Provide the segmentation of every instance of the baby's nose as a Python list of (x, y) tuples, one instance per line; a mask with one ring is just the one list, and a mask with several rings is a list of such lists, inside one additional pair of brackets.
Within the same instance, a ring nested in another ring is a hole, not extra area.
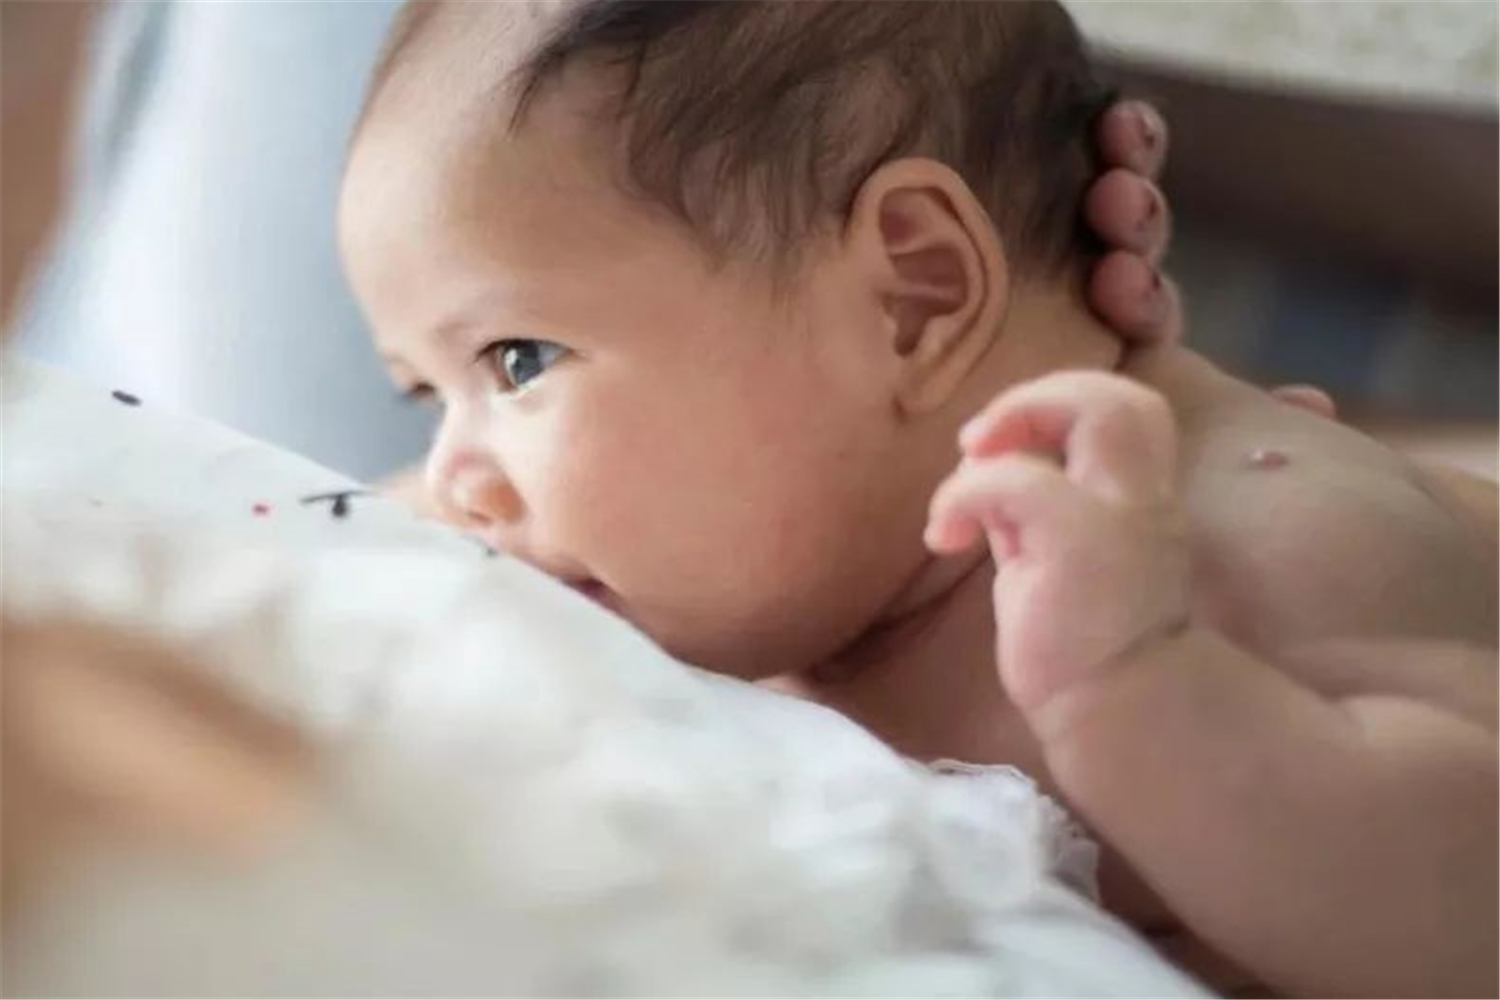
[(485, 527), (511, 523), (519, 519), (520, 507), (517, 495), (506, 478), (498, 474), (486, 474), (481, 476), (467, 476), (455, 487), (455, 500), (463, 516), (475, 527)]
[(429, 469), (434, 496), (438, 497), (446, 516), (460, 527), (476, 531), (501, 528), (521, 520), (523, 506), (519, 496), (508, 479), (494, 463), (477, 456), (463, 456), (443, 467)]

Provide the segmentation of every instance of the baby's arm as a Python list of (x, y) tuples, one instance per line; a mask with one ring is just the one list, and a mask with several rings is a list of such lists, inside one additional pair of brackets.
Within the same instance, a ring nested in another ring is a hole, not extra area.
[[(1273, 984), (1299, 995), (1494, 995), (1496, 990), (1496, 744), (1493, 729), (1440, 705), (1381, 693), (1328, 701), (1209, 631), (1193, 629), (1120, 658), (1099, 674), (1030, 713), (1055, 779), (1070, 799), (1128, 859), (1194, 930)], [(1493, 654), (1460, 647), (1448, 651), (1460, 685), (1494, 668)], [(1374, 650), (1366, 667), (1409, 667), (1408, 649)]]
[[(1466, 994), (1495, 991), (1496, 768), (1494, 653), (1450, 645), (1423, 651), (1404, 645), (1326, 647), (1294, 654), (1296, 679), (1191, 620), (1190, 552), (1174, 494), (1174, 424), (1163, 398), (1123, 380), (1093, 373), (1066, 373), (1006, 393), (965, 435), (966, 462), (936, 496), (929, 539), (937, 549), (956, 549), (986, 533), (999, 564), (995, 593), (1001, 677), (1042, 741), (1049, 769), (1071, 803), (1127, 858), (1196, 932), (1282, 989), (1299, 993)], [(1406, 657), (1430, 654), (1425, 670), (1411, 671)], [(1058, 454), (1063, 466), (1034, 457), (1035, 452)]]

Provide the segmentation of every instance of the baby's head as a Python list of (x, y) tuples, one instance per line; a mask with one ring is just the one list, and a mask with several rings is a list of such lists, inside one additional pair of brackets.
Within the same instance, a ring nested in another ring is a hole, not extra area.
[(934, 598), (968, 567), (928, 555), (920, 539), (930, 492), (956, 459), (955, 429), (1004, 384), (1062, 366), (1108, 363), (1116, 346), (1088, 317), (1077, 291), (1088, 251), (1076, 220), (1092, 174), (1091, 124), (1104, 103), (1069, 17), (1055, 3), (694, 3), (587, 0), (561, 5), (454, 3), (410, 7), (394, 33), (351, 152), (339, 222), (347, 266), (395, 380), (411, 392), (439, 397), (444, 415), (427, 464), (430, 487), (445, 510), (492, 542), (602, 598), (680, 657), (740, 676), (763, 676), (822, 663), (882, 620)]

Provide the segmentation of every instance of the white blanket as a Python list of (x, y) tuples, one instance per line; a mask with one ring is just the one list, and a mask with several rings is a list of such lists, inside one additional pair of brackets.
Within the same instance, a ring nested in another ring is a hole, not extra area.
[(284, 851), (230, 870), (165, 856), (97, 866), (9, 929), (7, 988), (14, 995), (310, 995), (689, 994), (1041, 996), (1202, 994), (1075, 888), (1090, 877), (1091, 849), (1056, 808), (1013, 770), (946, 777), (899, 759), (857, 726), (827, 711), (675, 663), (627, 625), (551, 580), (441, 527), (420, 522), (321, 468), (221, 429), (168, 416), (11, 358), (4, 373), (6, 614), (24, 618), (64, 614), (127, 625), (187, 647), (236, 687), (315, 732), (328, 749), (326, 808)]

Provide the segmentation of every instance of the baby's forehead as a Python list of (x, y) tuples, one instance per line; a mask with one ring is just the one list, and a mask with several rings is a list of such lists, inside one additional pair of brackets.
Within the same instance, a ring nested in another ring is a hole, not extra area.
[(576, 0), (508, 0), (504, 2), (479, 2), (460, 0), (429, 0), (409, 3), (398, 16), (372, 78), (366, 114), (409, 111), (426, 114), (438, 109), (470, 111), (479, 106), (493, 113), (511, 103), (510, 84), (516, 69), (528, 60)]
[[(345, 196), (359, 164), (400, 159), (409, 172), (425, 172), (446, 190), (446, 198), (488, 197), (509, 184), (614, 194), (622, 132), (602, 126), (599, 116), (590, 113), (612, 90), (612, 75), (579, 67), (536, 102), (523, 97), (534, 59), (566, 29), (582, 0), (533, 0), (510, 2), (452, 0), (408, 5), (397, 20), (373, 80), (367, 105), (358, 125), (345, 178)], [(519, 104), (526, 101), (525, 127), (519, 127)]]
[[(644, 210), (618, 188), (613, 160), (617, 134), (588, 115), (573, 113), (590, 102), (591, 86), (549, 88), (546, 101), (528, 113), (525, 128), (511, 128), (515, 102), (512, 80), (540, 42), (557, 30), (552, 18), (566, 5), (476, 2), (419, 7), (427, 21), (398, 21), (385, 78), (376, 85), (348, 157), (340, 199), (340, 241), (352, 269), (374, 273), (387, 259), (405, 258), (416, 232), (427, 256), (482, 256), (490, 262), (505, 258), (508, 271), (519, 274), (528, 261), (546, 260), (571, 232), (588, 231), (588, 248), (616, 246), (611, 235), (639, 231)], [(524, 242), (526, 253), (511, 253)]]

